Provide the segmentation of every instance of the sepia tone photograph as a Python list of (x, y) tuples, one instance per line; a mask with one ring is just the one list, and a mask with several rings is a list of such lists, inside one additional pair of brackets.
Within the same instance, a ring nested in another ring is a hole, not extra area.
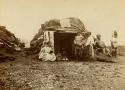
[(125, 90), (125, 27), (125, 0), (0, 0), (0, 90)]

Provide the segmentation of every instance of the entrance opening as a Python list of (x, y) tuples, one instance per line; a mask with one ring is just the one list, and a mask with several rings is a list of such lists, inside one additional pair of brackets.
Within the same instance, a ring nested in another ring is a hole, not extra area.
[(64, 33), (60, 32), (62, 33), (58, 32), (55, 32), (54, 35), (54, 44), (55, 48), (54, 46), (55, 50), (55, 54), (59, 53), (64, 54), (66, 55), (68, 59), (72, 59), (73, 53), (73, 43), (76, 33), (68, 33), (62, 32)]

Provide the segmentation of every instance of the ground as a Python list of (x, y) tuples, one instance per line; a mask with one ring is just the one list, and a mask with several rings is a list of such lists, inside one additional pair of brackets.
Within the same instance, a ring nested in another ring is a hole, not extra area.
[(1, 62), (0, 65), (0, 90), (125, 90), (125, 59), (125, 52), (122, 51), (117, 59), (113, 59), (115, 60), (115, 63), (109, 62), (89, 61), (83, 61), (79, 62), (75, 61), (68, 61), (48, 62), (42, 62), (38, 60), (32, 58), (32, 56), (23, 57), (22, 55), (16, 55), (17, 59), (14, 61), (9, 61)]

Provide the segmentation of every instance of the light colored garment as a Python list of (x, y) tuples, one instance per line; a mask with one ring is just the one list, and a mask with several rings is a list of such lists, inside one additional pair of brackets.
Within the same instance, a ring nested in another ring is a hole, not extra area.
[(39, 59), (42, 59), (44, 61), (55, 61), (56, 59), (56, 57), (54, 53), (49, 54), (51, 53), (49, 52), (53, 50), (51, 49), (53, 48), (46, 46), (42, 48), (41, 49), (41, 50), (39, 54)]
[(87, 38), (86, 46), (89, 45), (95, 44), (94, 43), (94, 38), (92, 36), (92, 35)]
[(47, 53), (46, 54), (46, 55), (44, 59), (44, 61), (55, 61), (56, 59), (56, 57), (54, 53), (51, 54)]
[(111, 41), (111, 45), (113, 48), (117, 48), (118, 47), (118, 43), (117, 38), (115, 38), (113, 37)]
[(93, 47), (94, 43), (94, 39), (91, 34), (87, 39), (86, 44), (85, 42), (85, 46), (89, 46), (89, 50), (90, 48), (89, 53), (93, 59), (94, 57), (94, 51)]
[(46, 46), (42, 48), (41, 49), (41, 50), (39, 54), (39, 59), (42, 59), (46, 57), (47, 53), (51, 53), (50, 52), (52, 49), (50, 47)]
[(113, 56), (117, 57), (118, 51), (118, 43), (117, 38), (115, 38), (113, 37), (111, 41), (112, 52), (112, 56)]

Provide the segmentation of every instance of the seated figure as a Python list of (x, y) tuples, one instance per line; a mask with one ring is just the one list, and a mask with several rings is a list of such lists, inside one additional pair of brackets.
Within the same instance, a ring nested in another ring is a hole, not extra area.
[(52, 52), (52, 48), (48, 45), (50, 44), (45, 42), (44, 47), (42, 47), (40, 52), (39, 55), (39, 59), (43, 61), (55, 61), (56, 59), (56, 57), (53, 51)]
[(101, 35), (99, 34), (98, 33), (97, 38), (95, 42), (95, 46), (96, 50), (104, 54), (105, 54), (106, 45), (105, 44), (101, 39)]

